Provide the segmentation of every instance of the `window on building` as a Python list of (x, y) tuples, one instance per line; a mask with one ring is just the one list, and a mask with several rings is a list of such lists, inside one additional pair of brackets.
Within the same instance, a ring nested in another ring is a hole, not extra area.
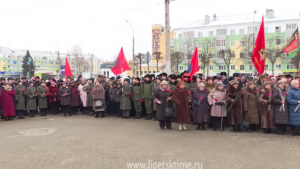
[(216, 46), (225, 46), (226, 44), (226, 40), (216, 40)]
[(280, 45), (281, 43), (281, 39), (276, 39), (276, 45)]
[(294, 65), (291, 64), (287, 64), (286, 67), (288, 69), (294, 69)]
[(244, 53), (240, 53), (240, 58), (245, 58), (245, 54)]
[(213, 36), (213, 31), (209, 31), (209, 36)]
[(202, 32), (198, 32), (198, 37), (202, 37)]
[(198, 48), (202, 48), (203, 47), (202, 43), (199, 43), (197, 44)]
[(235, 54), (236, 53), (232, 52), (230, 53), (230, 57), (235, 58)]
[(244, 70), (244, 65), (240, 65), (240, 70)]
[(277, 33), (281, 32), (281, 27), (279, 26), (277, 27), (275, 27), (275, 32)]
[(214, 47), (214, 44), (212, 43), (208, 43), (208, 47)]
[(231, 70), (235, 70), (235, 65), (230, 65)]
[(227, 34), (227, 30), (225, 29), (217, 29), (217, 35), (226, 35)]
[(201, 66), (199, 66), (199, 70), (203, 70), (203, 67)]
[(170, 46), (173, 46), (174, 48), (174, 43), (175, 43), (173, 39), (171, 39), (170, 42)]
[(243, 35), (244, 33), (244, 29), (239, 29), (239, 34)]
[(235, 30), (230, 30), (230, 34), (232, 35), (235, 35)]
[[(248, 29), (248, 34), (253, 33), (256, 33), (258, 28), (257, 26), (252, 27), (254, 26), (249, 26)], [(253, 28), (254, 28), (254, 29), (253, 30)], [(254, 31), (255, 32), (253, 32), (253, 31)]]
[(179, 39), (182, 39), (182, 34), (179, 34)]
[(253, 65), (249, 65), (249, 70), (253, 70)]
[(281, 65), (277, 65), (276, 63), (276, 70), (281, 70)]
[(239, 41), (239, 45), (242, 46), (244, 46), (245, 41), (244, 43), (244, 41)]
[(231, 47), (234, 47), (235, 45), (235, 41), (231, 41), (230, 44)]
[(144, 74), (147, 74), (147, 71), (144, 71)]
[(155, 73), (155, 71), (152, 72)]
[(268, 33), (268, 27), (264, 27), (264, 32), (267, 33)]
[(183, 70), (183, 66), (179, 66), (179, 70), (182, 71)]
[(226, 66), (224, 65), (219, 65), (219, 70), (226, 70)]
[(276, 52), (276, 57), (280, 57), (281, 56), (281, 52)]
[[(139, 71), (136, 71), (136, 76), (139, 76)], [(105, 72), (104, 72), (105, 73)], [(105, 74), (104, 75), (105, 75)]]
[(265, 65), (265, 70), (268, 70), (268, 65)]
[(295, 30), (297, 27), (297, 23), (293, 23), (291, 24), (286, 24), (286, 29), (289, 30)]
[(213, 65), (209, 65), (209, 70), (213, 70)]

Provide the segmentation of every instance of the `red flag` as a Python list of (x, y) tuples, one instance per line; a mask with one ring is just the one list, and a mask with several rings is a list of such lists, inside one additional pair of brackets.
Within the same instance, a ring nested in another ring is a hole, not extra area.
[(123, 51), (123, 48), (121, 48), (121, 49), (113, 67), (111, 71), (116, 75), (121, 74), (126, 71), (129, 70), (131, 70), (128, 64)]
[(191, 63), (188, 69), (188, 71), (187, 69), (183, 75), (184, 76), (188, 76), (190, 77), (190, 81), (192, 82), (193, 76), (195, 73), (199, 71), (198, 60), (198, 51), (197, 46), (194, 53), (194, 54), (192, 58)]
[(264, 18), (262, 18), (262, 22), (257, 36), (255, 44), (252, 55), (252, 61), (256, 68), (259, 76), (263, 73), (265, 65), (265, 42), (264, 25)]
[(65, 57), (65, 78), (69, 76), (73, 78), (72, 71), (71, 73), (70, 65), (69, 65), (67, 57)]

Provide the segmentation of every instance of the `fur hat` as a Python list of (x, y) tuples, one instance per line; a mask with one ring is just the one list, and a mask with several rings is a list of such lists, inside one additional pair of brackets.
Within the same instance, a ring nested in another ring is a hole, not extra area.
[(149, 74), (147, 74), (143, 77), (146, 78), (150, 78), (151, 80), (151, 75)]
[(222, 75), (227, 76), (227, 73), (225, 72), (221, 72), (220, 75), (222, 76), (224, 76)]
[(247, 81), (253, 81), (255, 79), (251, 76), (249, 76), (248, 78), (247, 76)]
[(126, 82), (130, 83), (130, 79), (129, 78), (125, 78), (124, 81), (128, 81)]
[(234, 73), (233, 76), (234, 77), (239, 77), (239, 74), (238, 73)]
[(135, 80), (141, 81), (141, 79), (137, 77), (136, 76)]
[(154, 79), (157, 79), (161, 81), (162, 81), (162, 80), (161, 76), (158, 76)]
[(168, 82), (164, 80), (160, 83), (160, 87), (162, 85), (168, 85)]
[(169, 75), (170, 78), (176, 80), (177, 76), (174, 74)]
[(236, 80), (232, 80), (231, 83), (231, 85), (238, 84), (240, 83)]
[(183, 77), (181, 75), (177, 75), (176, 78), (177, 80), (179, 78), (180, 79)]
[(167, 73), (160, 73), (162, 74), (158, 75), (162, 77), (163, 76), (167, 77)]
[(206, 79), (206, 81), (213, 80), (212, 77), (208, 76)]
[(285, 78), (291, 78), (293, 77), (289, 74), (285, 75)]

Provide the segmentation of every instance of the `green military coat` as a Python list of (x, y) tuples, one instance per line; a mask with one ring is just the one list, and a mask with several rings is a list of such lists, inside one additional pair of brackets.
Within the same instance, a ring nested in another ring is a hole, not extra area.
[(177, 84), (176, 80), (173, 84), (170, 80), (169, 84), (171, 91), (174, 91), (177, 85)]
[(140, 85), (133, 85), (132, 88), (132, 100), (139, 100), (137, 101), (142, 100), (142, 86)]
[(91, 93), (92, 87), (93, 89), (93, 84), (87, 84), (84, 86), (86, 89), (86, 95), (87, 93), (86, 100), (86, 107), (93, 107), (93, 99)]
[(15, 90), (15, 100), (17, 101), (15, 107), (16, 110), (24, 110), (25, 108), (25, 96), (26, 94), (25, 87), (21, 85), (21, 86), (19, 85), (17, 86), (16, 86), (14, 90)]
[(37, 110), (36, 101), (37, 91), (35, 87), (33, 87), (29, 86), (26, 90), (27, 98), (27, 107), (26, 105), (27, 110)]
[(197, 82), (193, 82), (191, 85), (191, 86), (190, 90), (192, 94), (193, 94), (195, 90), (198, 86), (198, 83)]
[(39, 92), (38, 98), (38, 102), (39, 108), (46, 108), (48, 107), (47, 102), (47, 96), (46, 98), (47, 91), (46, 87), (40, 85), (37, 89), (38, 94)]
[[(159, 87), (160, 85), (160, 83), (153, 83), (152, 94), (152, 98), (153, 98), (156, 91)], [(156, 106), (157, 108), (156, 104), (156, 102), (155, 104), (153, 100), (153, 110), (156, 111)]]
[(186, 82), (185, 85), (185, 86), (190, 92), (192, 84), (193, 83), (190, 83)]
[(130, 95), (132, 92), (132, 87), (129, 85), (124, 85), (123, 87), (122, 85), (123, 91), (123, 93), (121, 97), (121, 110), (131, 110), (131, 100)]
[(143, 98), (146, 99), (152, 99), (152, 95), (154, 82), (148, 82), (144, 83), (144, 84), (142, 88), (143, 94)]

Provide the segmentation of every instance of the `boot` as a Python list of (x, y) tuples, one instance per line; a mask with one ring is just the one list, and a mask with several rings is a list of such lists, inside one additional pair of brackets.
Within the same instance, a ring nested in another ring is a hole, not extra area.
[(182, 124), (179, 124), (179, 129), (181, 132), (182, 128)]
[(4, 117), (4, 121), (8, 121), (10, 119), (8, 117)]
[(95, 119), (96, 118), (100, 117), (99, 116), (99, 111), (96, 111)]
[(130, 111), (126, 111), (125, 114), (125, 118), (128, 119), (129, 119), (130, 115)]
[(239, 123), (237, 126), (236, 124), (237, 132), (242, 132), (241, 127), (241, 125)]
[(67, 117), (67, 113), (65, 111), (64, 113), (64, 117)]
[(140, 119), (141, 112), (138, 112), (137, 115), (137, 119)]
[(105, 111), (102, 111), (101, 114), (101, 118), (104, 118), (105, 116)]
[(263, 130), (264, 134), (268, 134), (268, 131), (265, 127)]
[(277, 134), (280, 135), (282, 135), (280, 128), (280, 125), (276, 125)]
[(201, 126), (202, 130), (206, 130), (205, 125), (205, 123), (202, 123)]
[(284, 125), (281, 125), (280, 127), (281, 135), (285, 135), (283, 128), (284, 128)]
[(183, 130), (187, 130), (186, 126), (184, 125), (186, 124), (182, 124), (182, 126)]
[(201, 124), (197, 124), (197, 126), (196, 130), (200, 130), (200, 128)]
[(147, 114), (147, 117), (146, 115), (145, 120), (148, 120), (149, 118), (149, 114)]
[(235, 132), (237, 132), (237, 126), (236, 125), (232, 125), (233, 129), (232, 131)]
[(152, 116), (154, 115), (150, 114), (149, 113), (149, 117), (148, 120), (152, 120)]

